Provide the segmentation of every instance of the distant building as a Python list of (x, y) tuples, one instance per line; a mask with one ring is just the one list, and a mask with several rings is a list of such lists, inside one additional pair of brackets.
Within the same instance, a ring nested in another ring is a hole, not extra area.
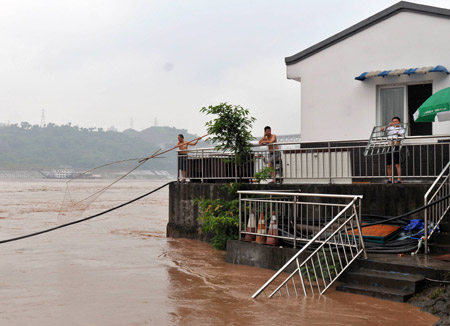
[(302, 141), (367, 139), (374, 125), (384, 125), (394, 116), (398, 116), (409, 125), (409, 136), (420, 135), (435, 135), (448, 134), (450, 130), (450, 122), (414, 123), (412, 115), (416, 110), (432, 93), (450, 86), (450, 79), (448, 69), (450, 65), (450, 10), (411, 3), (402, 1), (315, 45), (285, 59), (288, 78), (301, 82), (301, 125)]

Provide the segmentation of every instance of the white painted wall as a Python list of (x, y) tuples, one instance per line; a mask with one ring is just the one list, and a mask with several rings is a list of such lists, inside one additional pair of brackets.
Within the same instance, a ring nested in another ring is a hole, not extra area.
[[(433, 93), (445, 87), (450, 87), (450, 75), (443, 73), (394, 77), (374, 77), (361, 81), (353, 79), (364, 71), (385, 70), (442, 65), (450, 69), (450, 19), (408, 12), (401, 12), (373, 26), (295, 64), (287, 66), (287, 78), (301, 81), (301, 127), (302, 141), (343, 140), (368, 138), (373, 127), (376, 123), (377, 89), (378, 85), (405, 85), (426, 82), (433, 82)], [(450, 134), (450, 122), (434, 122), (433, 127), (433, 134)]]

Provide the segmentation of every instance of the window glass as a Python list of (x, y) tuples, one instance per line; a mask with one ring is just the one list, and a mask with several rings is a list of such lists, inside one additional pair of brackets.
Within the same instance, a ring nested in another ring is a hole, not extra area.
[(398, 87), (394, 88), (380, 88), (380, 118), (379, 125), (387, 125), (395, 115), (401, 118), (402, 122), (404, 122), (404, 87)]

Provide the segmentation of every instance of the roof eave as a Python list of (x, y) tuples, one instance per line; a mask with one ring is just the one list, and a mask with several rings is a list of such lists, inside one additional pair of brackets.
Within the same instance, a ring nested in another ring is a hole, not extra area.
[(401, 1), (396, 4), (340, 32), (292, 56), (284, 58), (286, 65), (292, 65), (329, 47), (368, 28), (400, 12), (412, 12), (435, 16), (438, 16), (446, 18), (450, 18), (450, 10), (448, 9), (441, 8), (418, 4), (402, 1)]

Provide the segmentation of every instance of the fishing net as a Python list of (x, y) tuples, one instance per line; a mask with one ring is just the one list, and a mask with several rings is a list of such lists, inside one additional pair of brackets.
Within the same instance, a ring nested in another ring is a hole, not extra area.
[(163, 158), (161, 155), (177, 149), (181, 146), (192, 143), (194, 145), (207, 134), (185, 143), (163, 151), (159, 150), (150, 156), (145, 158), (137, 158), (124, 160), (105, 164), (84, 172), (74, 173), (72, 177), (66, 184), (65, 194), (59, 211), (57, 219), (60, 224), (69, 223), (80, 219), (87, 216), (91, 216), (114, 207), (135, 198), (125, 198), (134, 195), (132, 191), (114, 197), (116, 198), (120, 197), (120, 202), (102, 198), (102, 205), (96, 203), (100, 196), (105, 196), (105, 193), (111, 193), (115, 185), (119, 182), (126, 179), (145, 179), (154, 178), (158, 179), (171, 177), (168, 174), (152, 172), (142, 168), (144, 164), (150, 160), (157, 158)]
[[(114, 162), (99, 166), (84, 172), (73, 172), (72, 178), (66, 182), (65, 192), (57, 218), (58, 223), (63, 224), (77, 220), (87, 216), (96, 214), (104, 210), (111, 208), (121, 203), (111, 201), (102, 201), (102, 205), (95, 205), (96, 201), (107, 192), (114, 192), (114, 186), (119, 182), (123, 180), (138, 179), (146, 179), (168, 177), (168, 175), (160, 174), (141, 168), (147, 161), (153, 158), (157, 158), (161, 153), (158, 151), (151, 156), (146, 158), (137, 158)], [(122, 202), (127, 201), (127, 193), (120, 197)]]

